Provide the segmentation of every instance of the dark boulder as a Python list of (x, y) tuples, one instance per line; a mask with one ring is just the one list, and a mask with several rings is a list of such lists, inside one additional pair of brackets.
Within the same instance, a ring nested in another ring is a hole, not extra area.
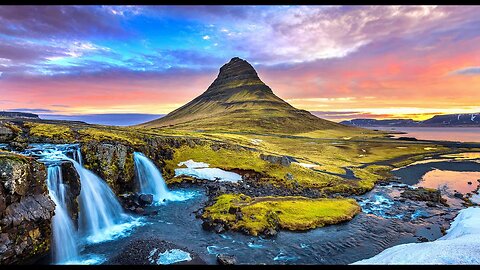
[(151, 205), (153, 202), (153, 195), (151, 194), (141, 194), (138, 198), (139, 204), (143, 206), (147, 205)]

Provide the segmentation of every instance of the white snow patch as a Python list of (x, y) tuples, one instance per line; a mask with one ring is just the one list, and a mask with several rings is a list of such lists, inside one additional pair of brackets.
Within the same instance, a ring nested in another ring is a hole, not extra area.
[(205, 168), (209, 167), (209, 165), (208, 163), (200, 162), (196, 162), (190, 159), (186, 161), (178, 163), (177, 167), (178, 166), (184, 166), (184, 165), (188, 168)]
[(456, 218), (451, 224), (451, 226), (446, 235), (432, 242), (403, 244), (386, 249), (379, 254), (371, 258), (359, 261), (352, 264), (480, 264), (480, 230), (480, 207), (470, 207), (460, 211)]
[(182, 175), (194, 177), (200, 179), (204, 179), (213, 181), (214, 180), (222, 181), (235, 182), (242, 180), (242, 176), (238, 174), (233, 172), (229, 172), (218, 168), (209, 168), (209, 164), (201, 162), (196, 162), (192, 160), (182, 162), (178, 163), (178, 166), (183, 166), (184, 164), (188, 168), (179, 168), (175, 169), (175, 176), (180, 176)]
[(316, 167), (319, 165), (306, 163), (295, 162), (291, 162), (293, 163), (306, 168), (311, 168)]
[(214, 180), (222, 181), (235, 182), (242, 180), (242, 176), (236, 173), (225, 171), (221, 169), (215, 168), (180, 168), (175, 170), (175, 176), (179, 176), (182, 175), (194, 177), (200, 179), (204, 179), (213, 181)]
[(192, 259), (189, 253), (179, 249), (171, 249), (159, 254), (157, 259), (156, 262), (157, 265), (165, 265), (172, 264), (177, 262), (186, 261), (191, 261)]
[(255, 145), (259, 145), (263, 140), (259, 139), (251, 139), (251, 143)]

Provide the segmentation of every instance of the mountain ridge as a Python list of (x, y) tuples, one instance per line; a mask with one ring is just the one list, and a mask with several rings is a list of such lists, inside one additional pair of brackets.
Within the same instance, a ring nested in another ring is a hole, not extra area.
[(480, 127), (480, 113), (470, 113), (468, 114), (454, 114), (436, 115), (431, 118), (421, 121), (417, 121), (410, 119), (377, 119), (367, 118), (347, 120), (339, 123), (350, 126), (363, 127), (388, 126), (397, 127)]

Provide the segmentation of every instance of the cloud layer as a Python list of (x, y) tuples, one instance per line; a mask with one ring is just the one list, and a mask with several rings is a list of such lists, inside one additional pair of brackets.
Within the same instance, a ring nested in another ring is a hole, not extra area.
[(0, 109), (27, 109), (59, 114), (96, 113), (167, 113), (204, 91), (215, 77), (220, 66), (234, 56), (246, 59), (256, 67), (262, 79), (280, 96), (299, 108), (324, 112), (339, 112), (335, 114), (323, 113), (326, 118), (337, 119), (348, 115), (340, 112), (396, 118), (400, 115), (416, 115), (421, 118), (434, 113), (479, 111), (480, 89), (480, 27), (480, 7), (471, 6), (193, 6), (1, 6), (0, 11)]

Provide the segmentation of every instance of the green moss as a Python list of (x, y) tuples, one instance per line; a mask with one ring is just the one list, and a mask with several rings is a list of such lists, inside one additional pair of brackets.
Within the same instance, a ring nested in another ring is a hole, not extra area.
[[(254, 198), (241, 194), (223, 194), (217, 198), (215, 203), (211, 206), (206, 208), (202, 217), (214, 220), (220, 220), (228, 224), (229, 228), (235, 230), (246, 230), (253, 235), (257, 235), (266, 229), (271, 228), (278, 228), (289, 230), (306, 230), (350, 220), (362, 210), (354, 199), (311, 199), (297, 196), (285, 197), (260, 197)], [(231, 208), (236, 209), (242, 213), (242, 219), (237, 221), (235, 212), (230, 210)]]
[(140, 139), (137, 135), (131, 132), (115, 130), (111, 130), (96, 128), (86, 128), (78, 131), (78, 133), (82, 135), (82, 139), (85, 141), (95, 140), (100, 141), (118, 141), (126, 143), (132, 145), (143, 145), (146, 143)]
[(16, 125), (10, 122), (6, 122), (5, 124), (4, 122), (4, 126), (5, 126), (10, 129), (13, 133), (18, 134), (22, 132), (22, 129)]
[(75, 139), (73, 135), (72, 131), (69, 127), (65, 125), (40, 123), (26, 122), (25, 126), (30, 128), (29, 132), (31, 136), (47, 138), (56, 140), (67, 141), (72, 141)]

